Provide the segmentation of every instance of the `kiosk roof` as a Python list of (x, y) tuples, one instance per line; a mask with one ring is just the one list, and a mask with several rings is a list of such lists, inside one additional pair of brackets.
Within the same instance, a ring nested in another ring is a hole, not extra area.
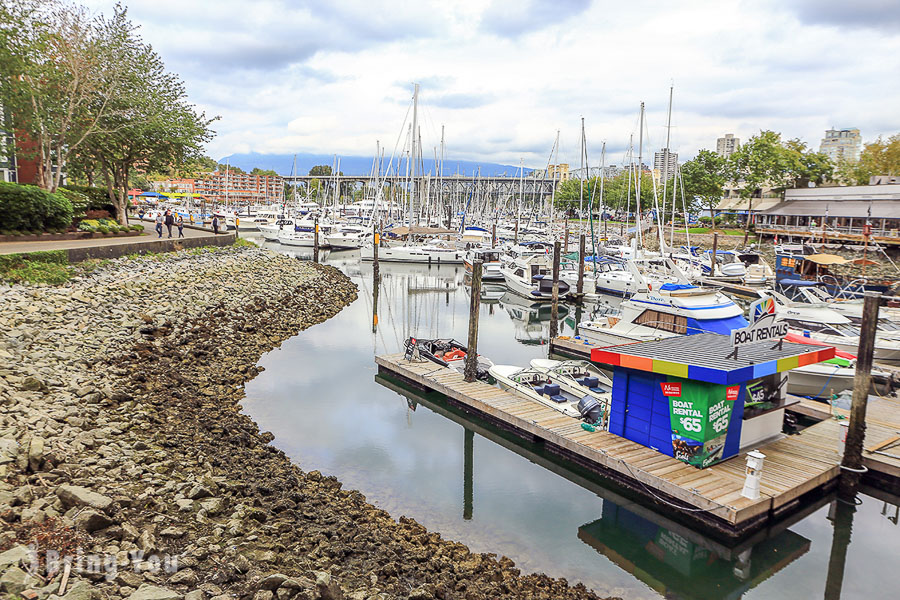
[(733, 350), (730, 336), (708, 333), (694, 335), (673, 337), (660, 340), (591, 349), (591, 361), (611, 365), (712, 383), (729, 385), (748, 381), (772, 374), (828, 360), (834, 357), (835, 351), (833, 347), (814, 346), (785, 341), (780, 350), (775, 342), (770, 341), (739, 347), (736, 358), (729, 357)]

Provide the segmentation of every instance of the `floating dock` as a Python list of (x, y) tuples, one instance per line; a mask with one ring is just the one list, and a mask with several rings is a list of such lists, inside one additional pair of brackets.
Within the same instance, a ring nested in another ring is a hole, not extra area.
[(760, 447), (766, 456), (762, 477), (760, 498), (752, 500), (742, 496), (746, 465), (745, 452), (702, 470), (652, 449), (605, 431), (586, 431), (578, 421), (547, 407), (482, 382), (465, 383), (462, 374), (427, 361), (407, 361), (402, 353), (375, 357), (381, 375), (396, 378), (419, 389), (437, 392), (445, 396), (448, 402), (528, 441), (542, 443), (546, 450), (609, 479), (656, 505), (702, 524), (728, 537), (741, 537), (763, 527), (772, 520), (793, 512), (806, 503), (801, 500), (820, 495), (835, 485), (839, 472), (838, 439), (841, 427), (838, 421), (831, 419), (820, 422), (795, 435), (788, 436)]

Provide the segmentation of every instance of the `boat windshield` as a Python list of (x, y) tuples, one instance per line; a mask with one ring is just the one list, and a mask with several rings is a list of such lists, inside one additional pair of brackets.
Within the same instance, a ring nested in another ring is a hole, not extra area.
[(687, 335), (709, 332), (725, 335), (730, 335), (733, 330), (749, 326), (747, 320), (741, 315), (736, 315), (731, 317), (712, 319), (697, 319), (688, 317), (687, 322)]

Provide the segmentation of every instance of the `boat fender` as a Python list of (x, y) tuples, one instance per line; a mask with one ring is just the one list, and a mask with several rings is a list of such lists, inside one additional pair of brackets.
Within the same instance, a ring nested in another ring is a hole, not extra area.
[(588, 423), (582, 423), (581, 425), (582, 429), (583, 429), (590, 432), (595, 432), (596, 428), (592, 425)]

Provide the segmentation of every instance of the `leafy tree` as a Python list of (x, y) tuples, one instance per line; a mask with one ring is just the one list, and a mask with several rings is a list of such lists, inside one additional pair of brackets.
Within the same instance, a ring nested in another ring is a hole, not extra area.
[(198, 115), (187, 101), (183, 83), (176, 75), (167, 72), (159, 55), (135, 34), (135, 27), (128, 21), (125, 9), (118, 4), (111, 19), (100, 18), (100, 25), (116, 60), (122, 63), (125, 76), (116, 96), (110, 100), (111, 109), (100, 119), (100, 131), (85, 144), (78, 158), (98, 166), (120, 221), (127, 224), (126, 206), (129, 176), (137, 165), (148, 172), (159, 172), (175, 165), (200, 160), (202, 143), (212, 137), (208, 126), (213, 122), (202, 114)]
[(116, 54), (116, 46), (100, 17), (92, 17), (86, 8), (65, 4), (59, 0), (6, 0), (0, 4), (0, 102), (11, 116), (13, 128), (21, 132), (18, 151), (39, 160), (39, 186), (52, 192), (59, 186), (70, 156), (93, 137), (105, 131), (102, 120), (118, 112), (112, 101), (120, 92), (125, 76), (125, 66)]
[(715, 207), (723, 197), (726, 180), (726, 161), (716, 153), (706, 149), (700, 151), (693, 160), (685, 162), (681, 167), (681, 179), (683, 183), (685, 200), (689, 203), (694, 199), (701, 201), (707, 206), (712, 217), (712, 227), (716, 228), (715, 215)]
[(861, 185), (867, 185), (872, 176), (883, 175), (900, 175), (900, 133), (892, 136), (885, 141), (880, 135), (876, 141), (866, 144), (860, 156), (859, 162), (854, 163), (844, 162), (837, 166), (838, 178), (842, 181), (852, 184)]
[(246, 171), (239, 167), (233, 165), (229, 165), (224, 163), (219, 163), (216, 170), (223, 173), (227, 171), (228, 172), (234, 174), (246, 174)]
[(808, 148), (806, 143), (798, 139), (793, 139), (783, 143), (783, 151), (785, 155), (787, 182), (788, 187), (797, 188), (808, 187), (810, 183), (821, 184), (830, 179), (834, 172), (834, 166), (829, 157), (823, 153), (815, 152)]
[(268, 170), (264, 170), (260, 168), (256, 167), (251, 170), (250, 174), (260, 176), (273, 176), (273, 177), (278, 175), (276, 171), (270, 169)]
[(332, 170), (331, 166), (325, 165), (316, 165), (311, 168), (308, 173), (310, 176), (321, 177), (326, 177), (332, 175)]

